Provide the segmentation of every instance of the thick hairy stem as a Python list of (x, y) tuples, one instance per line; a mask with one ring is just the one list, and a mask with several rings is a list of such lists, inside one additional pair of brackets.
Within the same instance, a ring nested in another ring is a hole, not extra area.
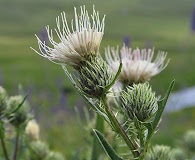
[(106, 99), (107, 98), (103, 97), (101, 99), (105, 107), (105, 110), (115, 130), (124, 140), (132, 153), (135, 159), (137, 159), (140, 155), (139, 151), (138, 150), (138, 146), (130, 140), (128, 136), (125, 131), (116, 118), (110, 108), (106, 101)]

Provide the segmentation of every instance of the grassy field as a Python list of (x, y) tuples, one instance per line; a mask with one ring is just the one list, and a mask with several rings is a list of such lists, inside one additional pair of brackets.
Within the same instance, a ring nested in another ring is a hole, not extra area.
[[(105, 32), (100, 51), (104, 54), (104, 48), (109, 45), (112, 46), (122, 46), (124, 36), (129, 36), (131, 40), (131, 44), (132, 48), (154, 46), (156, 51), (161, 50), (168, 52), (168, 56), (171, 60), (167, 68), (159, 75), (153, 78), (151, 82), (155, 91), (160, 94), (164, 93), (170, 82), (174, 79), (176, 79), (174, 90), (177, 90), (194, 85), (195, 79), (194, 69), (193, 65), (195, 61), (195, 35), (190, 28), (191, 16), (194, 5), (194, 0), (140, 0), (132, 1), (124, 0), (120, 1), (114, 0), (111, 1), (95, 0), (19, 0), (15, 1), (7, 0), (0, 0), (0, 85), (4, 86), (11, 96), (17, 93), (18, 84), (22, 84), (25, 91), (29, 93), (28, 99), (31, 103), (37, 118), (43, 127), (47, 125), (47, 121), (43, 119), (53, 116), (53, 124), (58, 127), (52, 128), (51, 125), (47, 141), (51, 135), (60, 134), (62, 126), (58, 126), (59, 120), (64, 118), (61, 123), (66, 124), (62, 132), (63, 135), (67, 136), (79, 130), (77, 127), (70, 129), (67, 122), (73, 120), (71, 107), (76, 105), (80, 106), (81, 100), (75, 100), (78, 96), (67, 79), (60, 66), (54, 64), (36, 54), (30, 47), (38, 49), (37, 42), (34, 34), (39, 34), (47, 24), (51, 26), (51, 28), (55, 27), (55, 18), (63, 11), (65, 11), (69, 20), (73, 19), (73, 6), (79, 7), (84, 4), (89, 11), (92, 11), (92, 5), (95, 4), (97, 10), (99, 10), (102, 17), (106, 13), (106, 21)], [(177, 118), (184, 119), (187, 127), (194, 127), (194, 117), (195, 115), (194, 110), (189, 112), (188, 111), (176, 113), (172, 113), (164, 117), (165, 122), (162, 125), (163, 131), (159, 130), (159, 138), (155, 138), (154, 142), (160, 143), (164, 142), (173, 145), (172, 137), (175, 137), (176, 134), (181, 135), (188, 128), (181, 128)], [(63, 152), (71, 156), (71, 151), (78, 140), (70, 139), (67, 143), (71, 147)], [(60, 139), (56, 146), (59, 150), (62, 146)], [(64, 115), (58, 114), (58, 110), (64, 110)], [(170, 126), (176, 126), (172, 132), (169, 129)], [(66, 92), (66, 99), (62, 98), (64, 93), (64, 89)], [(69, 108), (63, 108), (64, 103)], [(51, 145), (55, 148), (53, 141)], [(192, 116), (187, 116), (190, 112)], [(75, 122), (71, 122), (75, 125)]]

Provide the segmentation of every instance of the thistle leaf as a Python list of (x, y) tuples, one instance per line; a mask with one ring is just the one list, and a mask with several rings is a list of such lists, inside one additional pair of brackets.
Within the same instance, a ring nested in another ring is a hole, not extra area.
[(118, 77), (121, 71), (122, 67), (122, 60), (120, 60), (120, 64), (117, 72), (114, 78), (111, 83), (107, 86), (106, 87), (105, 91), (107, 92), (114, 84)]
[(162, 100), (158, 101), (158, 108), (155, 118), (153, 122), (153, 128), (155, 129), (158, 125), (161, 118), (162, 114), (164, 110), (168, 99), (170, 95), (171, 91), (173, 88), (175, 81), (174, 79), (170, 84), (170, 85), (166, 93), (164, 98)]
[[(102, 152), (103, 154), (103, 150), (100, 143), (99, 143), (97, 138), (94, 136), (93, 144), (92, 155), (92, 160), (98, 160), (100, 155), (101, 155)], [(101, 115), (97, 115), (96, 120), (96, 128), (99, 132), (104, 133), (104, 120), (102, 116)]]
[(93, 130), (95, 134), (103, 148), (107, 155), (111, 160), (122, 160), (124, 159), (120, 158), (113, 148), (111, 146), (104, 137), (99, 131), (94, 129), (95, 130)]
[(26, 94), (23, 99), (21, 103), (9, 113), (7, 114), (11, 114), (10, 115), (14, 113), (20, 109), (25, 101), (28, 95), (29, 94)]

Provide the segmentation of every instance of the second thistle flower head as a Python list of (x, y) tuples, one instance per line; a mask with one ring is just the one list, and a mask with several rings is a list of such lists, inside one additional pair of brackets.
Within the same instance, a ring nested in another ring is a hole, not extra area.
[(148, 81), (152, 77), (156, 75), (166, 68), (168, 64), (169, 60), (165, 63), (166, 55), (163, 51), (159, 52), (155, 60), (153, 61), (152, 61), (154, 53), (154, 50), (148, 49), (149, 50), (144, 49), (140, 50), (139, 48), (133, 50), (130, 48), (123, 46), (121, 50), (121, 54), (119, 55), (118, 47), (116, 50), (113, 48), (110, 49), (109, 46), (106, 50), (106, 58), (109, 65), (110, 65), (114, 72), (117, 72), (117, 69), (119, 65), (119, 61), (121, 57), (122, 61), (122, 65), (123, 64), (122, 70), (119, 76), (119, 81), (127, 85), (131, 85), (134, 83), (142, 83)]
[[(55, 29), (56, 33), (60, 40), (60, 42), (55, 42), (53, 38), (52, 32), (53, 31), (49, 29), (49, 26), (46, 27), (50, 43), (51, 42), (52, 47), (48, 46), (37, 37), (40, 50), (40, 52), (35, 51), (40, 55), (54, 62), (62, 64), (67, 64), (73, 67), (75, 67), (79, 66), (81, 61), (85, 60), (92, 55), (95, 55), (99, 53), (99, 48), (104, 32), (104, 23), (105, 15), (102, 20), (100, 20), (99, 13), (93, 8), (93, 12), (91, 16), (88, 15), (88, 11), (85, 8), (85, 6), (81, 7), (80, 6), (81, 11), (80, 14), (77, 14), (76, 7), (74, 11), (75, 15), (74, 22), (72, 19), (71, 27), (70, 29), (66, 19), (66, 14), (63, 12), (60, 17), (56, 18), (57, 25), (57, 29)], [(61, 23), (60, 21), (61, 18)]]
[(152, 121), (155, 114), (158, 106), (157, 101), (157, 97), (156, 99), (155, 94), (152, 90), (148, 83), (142, 83), (144, 84), (139, 83), (141, 84), (134, 84), (132, 87), (128, 86), (125, 91), (122, 92), (122, 105), (126, 111), (127, 115), (129, 118), (129, 119), (133, 121), (135, 117), (141, 122), (150, 122)]

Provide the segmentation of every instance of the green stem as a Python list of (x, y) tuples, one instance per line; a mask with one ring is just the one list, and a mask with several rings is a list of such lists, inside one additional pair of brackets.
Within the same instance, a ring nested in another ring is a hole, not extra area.
[(113, 125), (116, 132), (121, 135), (121, 136), (124, 140), (131, 151), (134, 157), (134, 158), (138, 158), (140, 155), (140, 154), (137, 147), (129, 138), (125, 131), (116, 118), (110, 108), (106, 101), (106, 98), (104, 97), (102, 97), (101, 100), (103, 103), (105, 107), (105, 110), (112, 124)]
[(17, 156), (19, 144), (19, 138), (20, 132), (18, 128), (17, 130), (16, 133), (17, 131), (16, 135), (15, 148), (14, 149), (13, 160), (17, 160)]
[(1, 145), (3, 149), (4, 156), (6, 160), (10, 160), (9, 159), (7, 151), (4, 140), (1, 136)]

